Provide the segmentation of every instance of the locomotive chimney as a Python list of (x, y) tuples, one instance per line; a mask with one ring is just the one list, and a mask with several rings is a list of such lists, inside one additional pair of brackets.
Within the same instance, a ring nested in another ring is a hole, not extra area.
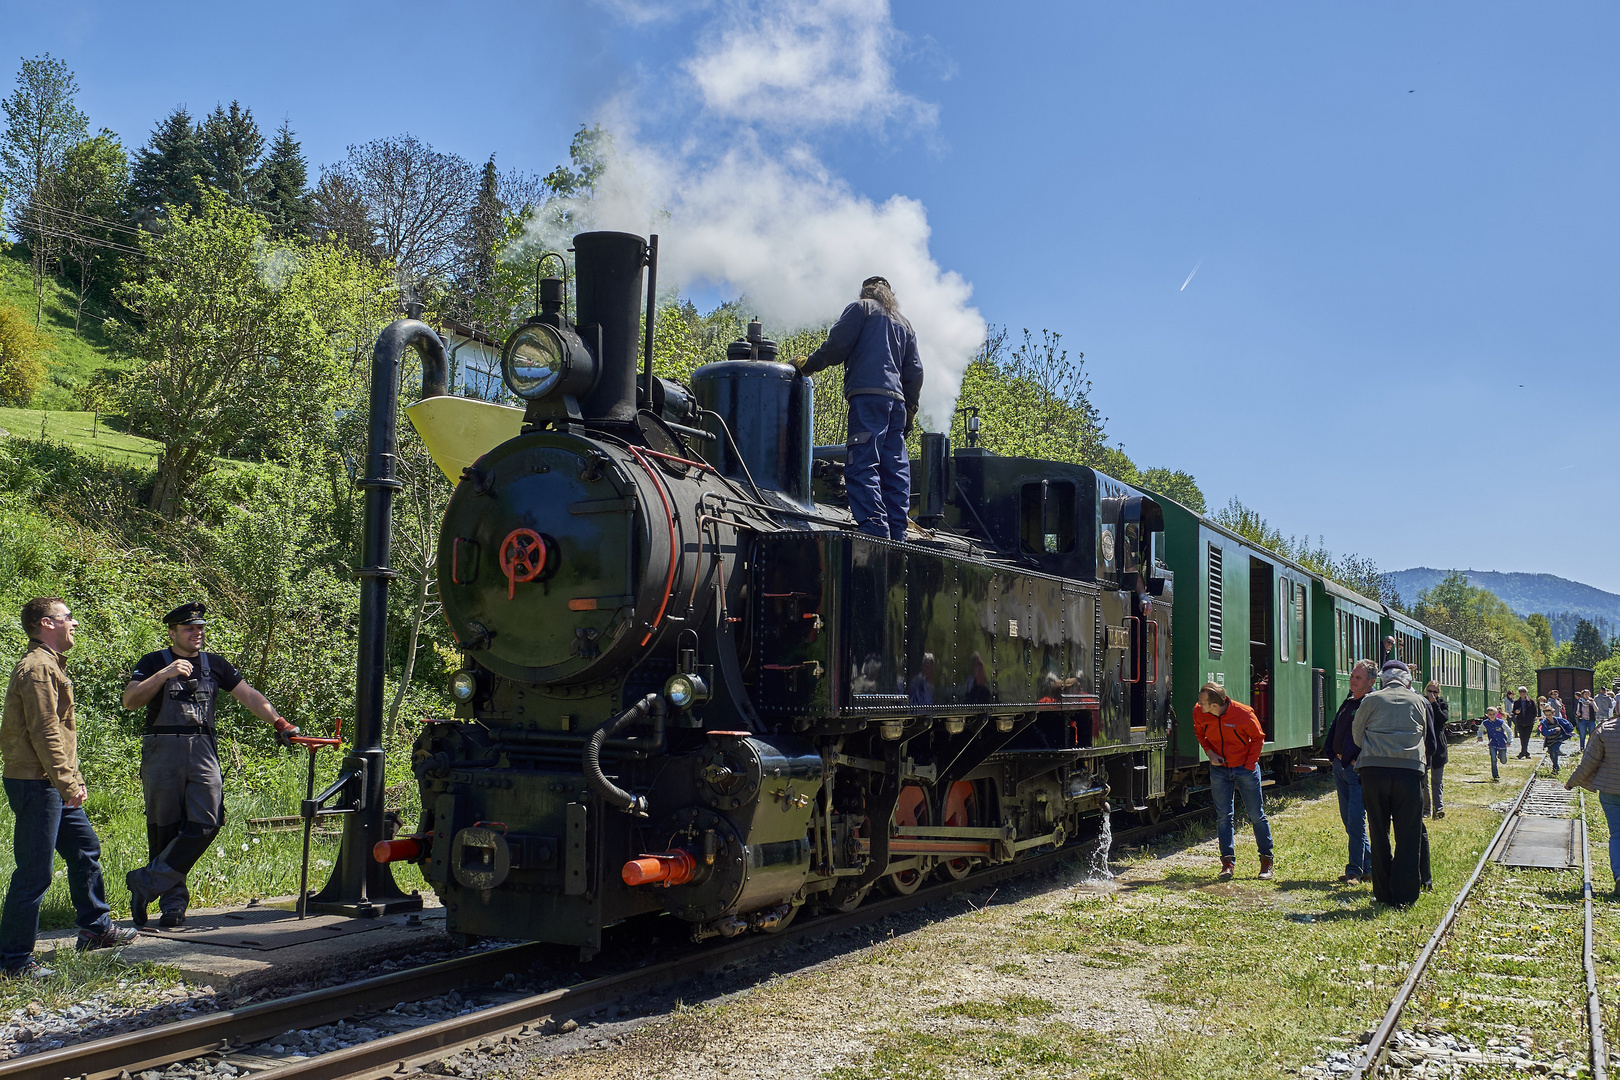
[(599, 377), (593, 390), (580, 401), (581, 412), (587, 420), (633, 421), (637, 408), (637, 377), (643, 273), (647, 256), (647, 244), (641, 237), (621, 232), (589, 232), (574, 237), (576, 276), (576, 328), (589, 347), (595, 348), (600, 327)]

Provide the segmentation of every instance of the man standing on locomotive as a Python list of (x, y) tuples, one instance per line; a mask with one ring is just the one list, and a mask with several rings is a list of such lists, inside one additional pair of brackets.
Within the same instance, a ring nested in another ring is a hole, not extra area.
[(1265, 739), (1264, 731), (1253, 709), (1231, 700), (1223, 686), (1210, 681), (1200, 688), (1193, 712), (1194, 735), (1210, 760), (1211, 792), (1218, 816), (1217, 830), (1221, 861), (1220, 879), (1229, 879), (1235, 874), (1235, 839), (1234, 826), (1236, 798), (1240, 795), (1254, 830), (1260, 861), (1259, 879), (1273, 878), (1273, 840), (1269, 822), (1264, 811), (1259, 760)]
[(849, 305), (829, 332), (826, 342), (808, 357), (793, 361), (805, 375), (844, 363), (844, 394), (849, 405), (845, 476), (851, 512), (860, 531), (892, 540), (904, 540), (910, 498), (909, 459), (905, 445), (916, 415), (924, 375), (914, 330), (901, 314), (887, 279), (875, 276), (863, 281), (859, 300)]
[(223, 824), (222, 778), (216, 751), (215, 716), (217, 692), (222, 689), (276, 729), (278, 743), (285, 745), (298, 728), (289, 722), (219, 654), (203, 652), (206, 606), (195, 601), (177, 607), (165, 616), (171, 647), (141, 657), (123, 694), (121, 703), (128, 709), (147, 708), (140, 763), (147, 822), (149, 864), (129, 872), (125, 879), (131, 893), (132, 919), (137, 926), (147, 925), (147, 907), (156, 900), (162, 912), (158, 925), (169, 929), (183, 924), (189, 899), (185, 876), (206, 851)]

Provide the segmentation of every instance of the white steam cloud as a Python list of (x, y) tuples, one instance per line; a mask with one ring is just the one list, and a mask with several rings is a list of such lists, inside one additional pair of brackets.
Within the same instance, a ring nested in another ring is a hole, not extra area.
[[(829, 172), (806, 143), (790, 140), (778, 150), (766, 146), (771, 136), (799, 139), (835, 124), (879, 125), (889, 120), (932, 126), (934, 111), (896, 89), (889, 57), (899, 39), (884, 3), (867, 0), (800, 0), (729, 9), (684, 66), (703, 102), (697, 119), (712, 135), (663, 151), (640, 141), (634, 103), (620, 102), (600, 119), (614, 137), (614, 152), (590, 204), (577, 207), (571, 227), (561, 226), (554, 206), (531, 222), (531, 239), (555, 248), (585, 221), (593, 228), (660, 234), (660, 289), (707, 285), (736, 290), (771, 327), (789, 330), (831, 322), (856, 297), (863, 278), (877, 273), (890, 280), (901, 308), (917, 332), (926, 371), (921, 409), (940, 426), (950, 417), (963, 372), (985, 338), (985, 321), (970, 303), (972, 288), (958, 273), (941, 268), (929, 252), (930, 225), (921, 202), (899, 195), (875, 202)], [(704, 146), (724, 146), (723, 153), (704, 153)]]

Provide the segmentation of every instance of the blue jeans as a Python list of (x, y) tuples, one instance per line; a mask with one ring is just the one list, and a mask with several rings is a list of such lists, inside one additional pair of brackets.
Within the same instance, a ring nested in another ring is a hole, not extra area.
[(60, 795), (50, 781), (3, 779), (5, 795), (15, 816), (14, 845), (16, 864), (0, 915), (0, 968), (15, 972), (29, 961), (36, 941), (40, 907), (52, 880), (53, 850), (64, 858), (69, 889), (80, 930), (104, 935), (112, 927), (100, 864), (100, 841), (82, 808), (65, 808)]
[(1492, 779), (1499, 779), (1499, 764), (1506, 765), (1508, 748), (1504, 747), (1490, 747), (1488, 751), (1491, 763)]
[(1240, 793), (1246, 814), (1253, 825), (1259, 854), (1262, 858), (1271, 858), (1273, 853), (1272, 832), (1263, 808), (1260, 771), (1258, 765), (1248, 770), (1233, 767), (1211, 765), (1211, 784), (1212, 796), (1218, 817), (1218, 837), (1221, 858), (1235, 858), (1234, 832), (1235, 796)]
[(1620, 793), (1601, 792), (1598, 797), (1607, 822), (1609, 833), (1609, 854), (1611, 869), (1615, 876), (1616, 883), (1620, 886)]
[(849, 399), (848, 428), (845, 477), (851, 513), (859, 530), (875, 536), (897, 540), (905, 537), (910, 496), (909, 463), (903, 432), (906, 421), (906, 407), (904, 402), (879, 394), (857, 394)]
[(1371, 850), (1360, 778), (1354, 769), (1334, 758), (1332, 767), (1337, 789), (1341, 817), (1348, 839), (1347, 875), (1365, 878), (1371, 873)]
[(1575, 725), (1579, 738), (1580, 749), (1584, 751), (1588, 739), (1594, 730), (1596, 725), (1595, 721), (1585, 720), (1576, 720)]
[(1550, 757), (1552, 770), (1556, 773), (1560, 768), (1560, 756), (1564, 739), (1557, 740), (1548, 740), (1544, 742), (1544, 748)]

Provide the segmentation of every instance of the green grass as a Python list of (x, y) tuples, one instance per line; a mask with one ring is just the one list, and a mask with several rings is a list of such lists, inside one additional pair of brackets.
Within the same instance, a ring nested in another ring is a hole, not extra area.
[[(1046, 957), (1073, 956), (1105, 982), (1123, 968), (1142, 980), (1145, 999), (1162, 1007), (1158, 1029), (1149, 1034), (1096, 1027), (1014, 1004), (1044, 999), (1005, 993), (959, 1002), (892, 1024), (878, 1034), (866, 1064), (827, 1073), (827, 1080), (875, 1077), (1037, 1076), (1207, 1078), (1287, 1077), (1375, 1025), (1415, 957), (1502, 820), (1488, 804), (1513, 796), (1528, 774), (1527, 763), (1514, 762), (1492, 786), (1482, 751), (1469, 744), (1454, 749), (1447, 773), (1447, 818), (1429, 824), (1435, 888), (1408, 909), (1372, 905), (1369, 889), (1337, 885), (1345, 861), (1345, 840), (1331, 784), (1315, 780), (1267, 798), (1277, 849), (1277, 880), (1257, 881), (1252, 836), (1240, 830), (1238, 879), (1220, 884), (1216, 860), (1181, 859), (1160, 871), (1146, 860), (1118, 891), (1077, 894), (1055, 909), (1026, 912), (1009, 931), (984, 923), (972, 946), (999, 975), (1019, 976), (1018, 954), (1028, 957), (1026, 992), (1039, 995)], [(1514, 920), (1506, 940), (1530, 943), (1569, 931), (1540, 919)], [(1542, 887), (1567, 894), (1570, 875), (1547, 875)], [(1600, 883), (1607, 882), (1594, 826), (1594, 872)], [(1210, 828), (1192, 829), (1177, 846), (1196, 844)], [(1439, 985), (1423, 1001), (1436, 1007), (1449, 990)]]
[[(46, 358), (47, 378), (34, 403), (51, 410), (75, 410), (83, 407), (76, 392), (98, 371), (107, 367), (126, 367), (105, 332), (103, 321), (110, 313), (93, 297), (87, 302), (78, 332), (74, 331), (74, 317), (77, 300), (73, 285), (55, 277), (46, 282), (43, 312), (40, 327), (55, 347)], [(32, 320), (36, 309), (30, 255), (25, 246), (0, 244), (0, 302), (12, 304)]]
[[(296, 815), (304, 794), (307, 759), (303, 752), (273, 755), (236, 749), (228, 736), (221, 739), (219, 751), (225, 773), (226, 823), (208, 852), (187, 877), (194, 908), (243, 904), (249, 899), (296, 895), (302, 850), (302, 831), (270, 831), (249, 825), (249, 819)], [(130, 897), (123, 883), (127, 872), (147, 863), (146, 834), (139, 784), (131, 772), (106, 777), (85, 765), (90, 796), (85, 809), (102, 842), (102, 871), (115, 918), (128, 919)], [(75, 922), (62, 863), (58, 857), (54, 879), (41, 911), (41, 929), (66, 929)], [(328, 878), (339, 847), (336, 837), (316, 837), (311, 848), (310, 886), (317, 888)], [(11, 847), (12, 814), (0, 801), (0, 836), (7, 840), (0, 848), (0, 881), (8, 880), (14, 864)], [(400, 787), (395, 803), (407, 828), (414, 828), (418, 816), (415, 783)], [(395, 877), (404, 889), (429, 891), (415, 864), (396, 864)], [(334, 777), (339, 758), (329, 751), (318, 757), (317, 791)], [(389, 775), (409, 777), (407, 750), (390, 756)], [(127, 737), (128, 753), (138, 759), (138, 739)]]
[(0, 425), (10, 436), (35, 439), (43, 438), (62, 443), (103, 460), (155, 469), (161, 450), (161, 445), (153, 440), (112, 430), (92, 412), (82, 411), (27, 409), (0, 407)]

